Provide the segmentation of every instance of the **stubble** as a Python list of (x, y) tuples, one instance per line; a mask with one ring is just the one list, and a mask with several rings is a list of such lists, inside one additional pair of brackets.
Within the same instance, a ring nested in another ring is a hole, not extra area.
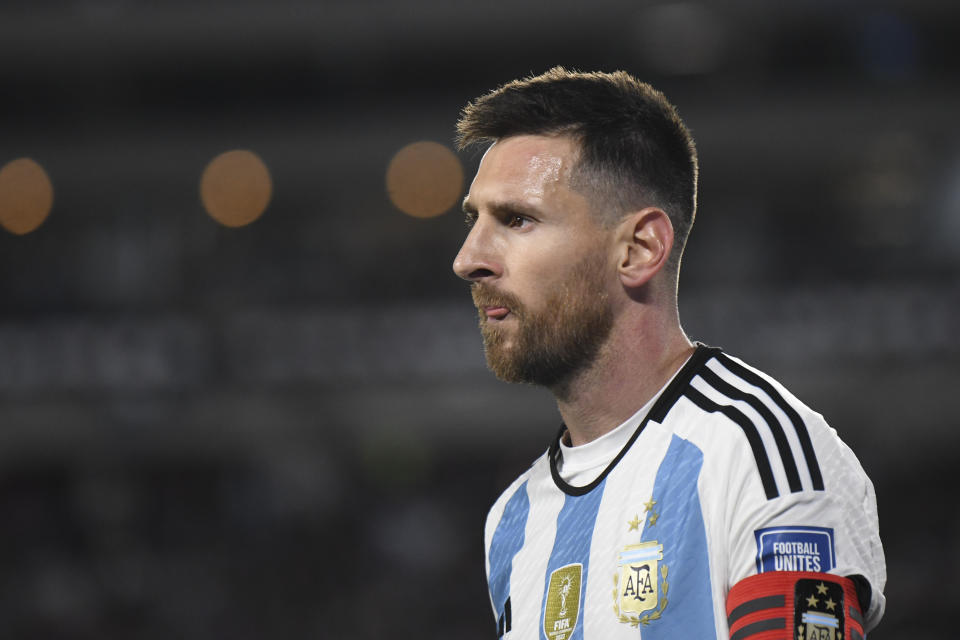
[[(577, 375), (586, 370), (594, 363), (613, 326), (613, 314), (602, 285), (605, 264), (600, 256), (591, 255), (571, 269), (571, 277), (561, 286), (546, 294), (540, 307), (533, 309), (524, 304), (515, 296), (483, 283), (475, 283), (472, 288), (473, 297), (480, 314), (480, 326), (488, 366), (498, 378), (507, 382), (534, 384), (557, 390), (567, 386)], [(488, 306), (505, 306), (513, 317), (513, 326), (488, 319), (484, 311)]]

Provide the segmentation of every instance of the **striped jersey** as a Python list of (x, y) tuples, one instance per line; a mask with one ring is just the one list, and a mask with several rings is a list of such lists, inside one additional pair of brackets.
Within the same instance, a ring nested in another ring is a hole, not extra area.
[(731, 587), (749, 576), (770, 571), (810, 571), (854, 577), (868, 630), (877, 624), (884, 610), (885, 563), (879, 536), (874, 488), (852, 452), (823, 420), (770, 377), (715, 348), (701, 345), (634, 424), (628, 424), (625, 441), (586, 483), (569, 484), (564, 472), (560, 438), (501, 495), (489, 512), (485, 530), (486, 564), (489, 592), (500, 637), (529, 640), (728, 639), (725, 599)]

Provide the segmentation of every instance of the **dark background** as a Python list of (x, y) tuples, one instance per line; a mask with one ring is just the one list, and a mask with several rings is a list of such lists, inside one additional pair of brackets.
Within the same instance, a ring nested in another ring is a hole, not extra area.
[[(184, 0), (5, 0), (0, 7), (0, 164), (30, 156), (48, 171), (56, 197), (46, 224), (22, 237), (0, 230), (0, 634), (5, 638), (494, 638), (483, 572), (482, 521), (493, 498), (546, 446), (559, 421), (551, 399), (543, 390), (503, 385), (486, 372), (467, 289), (449, 269), (465, 230), (458, 210), (430, 220), (408, 218), (390, 204), (384, 185), (386, 167), (396, 150), (419, 139), (452, 144), (453, 124), (464, 102), (508, 80), (559, 64), (586, 69), (627, 69), (664, 90), (693, 130), (701, 155), (701, 206), (681, 276), (681, 313), (690, 336), (720, 346), (776, 376), (825, 416), (857, 453), (876, 486), (888, 567), (888, 611), (873, 638), (954, 638), (960, 564), (960, 511), (957, 507), (960, 285), (960, 5), (949, 1), (652, 3), (615, 1), (463, 2)], [(263, 218), (242, 229), (223, 228), (206, 215), (197, 192), (200, 174), (213, 156), (230, 149), (254, 149), (272, 172), (274, 195)], [(461, 155), (469, 180), (479, 158)]]

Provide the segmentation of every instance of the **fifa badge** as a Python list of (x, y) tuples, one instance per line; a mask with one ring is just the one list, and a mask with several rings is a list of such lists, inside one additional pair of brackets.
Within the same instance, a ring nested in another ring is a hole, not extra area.
[(615, 577), (614, 608), (620, 622), (636, 627), (641, 624), (648, 625), (651, 621), (659, 619), (667, 604), (668, 580), (668, 567), (663, 562), (663, 546), (654, 541), (627, 546), (620, 552), (618, 560), (618, 572)]
[(576, 563), (556, 569), (551, 573), (547, 591), (543, 621), (543, 630), (548, 640), (567, 640), (572, 634), (578, 621), (582, 578), (582, 564)]

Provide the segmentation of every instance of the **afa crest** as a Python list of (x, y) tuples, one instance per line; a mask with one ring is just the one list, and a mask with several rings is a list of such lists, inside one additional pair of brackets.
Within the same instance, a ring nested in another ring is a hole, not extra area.
[(582, 574), (582, 564), (576, 563), (556, 569), (551, 573), (547, 591), (543, 621), (543, 630), (547, 640), (566, 640), (572, 635), (578, 621), (581, 594)]
[(667, 581), (668, 568), (663, 562), (663, 545), (654, 541), (625, 547), (620, 553), (618, 559), (618, 571), (615, 577), (614, 608), (620, 622), (627, 623), (635, 627), (641, 624), (647, 625), (653, 620), (659, 619), (667, 604), (667, 596), (669, 585)]
[(801, 579), (796, 582), (794, 597), (795, 607), (794, 623), (797, 627), (797, 640), (845, 640), (843, 632), (845, 626), (844, 599), (843, 588), (838, 584), (828, 580)]

